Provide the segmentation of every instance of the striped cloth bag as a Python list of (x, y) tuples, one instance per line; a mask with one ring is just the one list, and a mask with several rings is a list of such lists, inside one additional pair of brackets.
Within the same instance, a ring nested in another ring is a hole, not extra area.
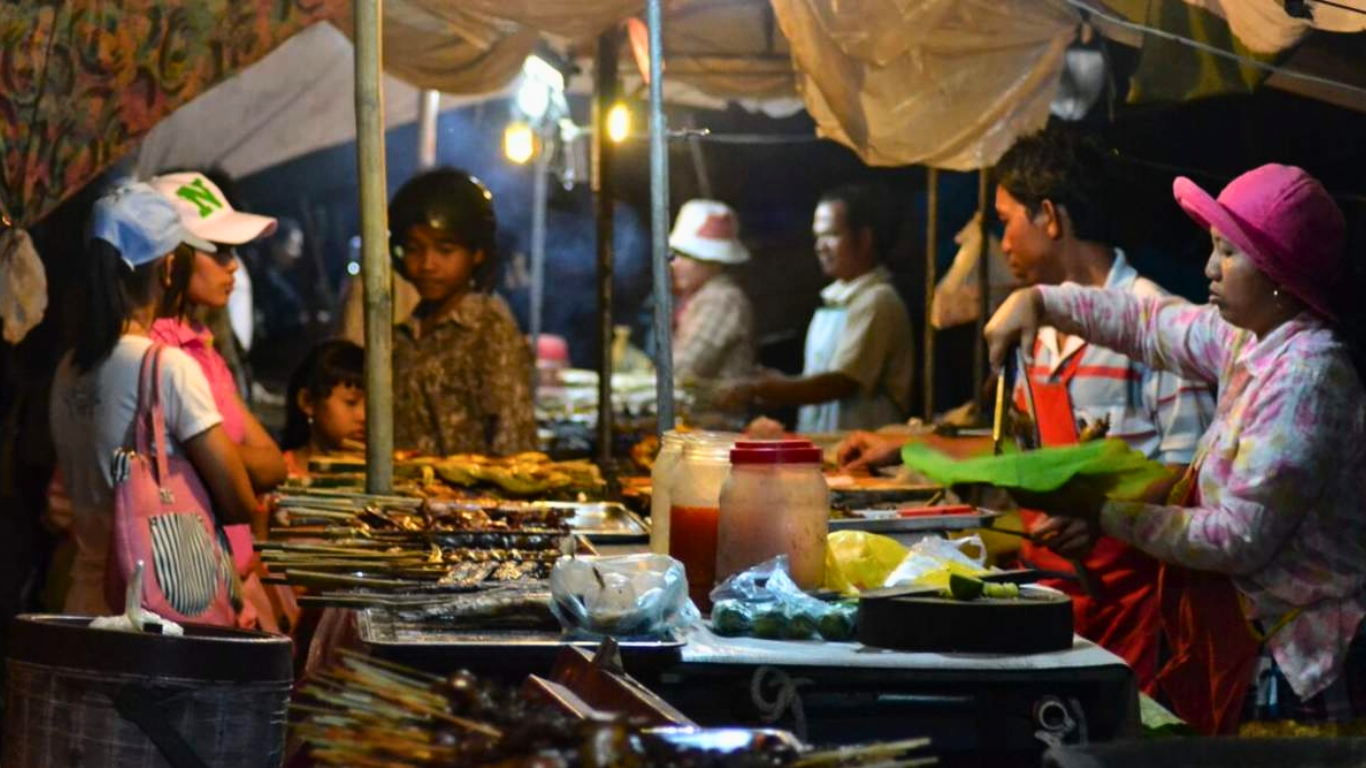
[(117, 450), (113, 460), (115, 512), (105, 596), (114, 611), (123, 611), (126, 586), (139, 561), (145, 564), (142, 606), (172, 621), (231, 626), (237, 621), (233, 596), (236, 577), (231, 556), (226, 554), (214, 522), (210, 498), (193, 465), (184, 457), (167, 455), (165, 420), (160, 398), (160, 362), (163, 345), (154, 343), (144, 356), (140, 372), (138, 409), (134, 419), (134, 447)]

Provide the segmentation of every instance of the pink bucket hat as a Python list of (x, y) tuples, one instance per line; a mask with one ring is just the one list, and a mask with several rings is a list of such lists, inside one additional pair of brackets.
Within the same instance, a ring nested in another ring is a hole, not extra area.
[(1172, 186), (1175, 199), (1192, 219), (1205, 228), (1212, 227), (1250, 257), (1257, 269), (1326, 319), (1337, 320), (1338, 293), (1347, 273), (1344, 245), (1345, 225), (1343, 214), (1325, 188), (1302, 168), (1269, 163), (1241, 175), (1225, 186), (1216, 200), (1187, 177), (1178, 177)]

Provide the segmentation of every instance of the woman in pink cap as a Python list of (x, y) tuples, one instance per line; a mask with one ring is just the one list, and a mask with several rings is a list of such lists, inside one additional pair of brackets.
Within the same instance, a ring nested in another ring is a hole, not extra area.
[(1236, 178), (1215, 199), (1184, 177), (1174, 181), (1175, 200), (1212, 236), (1213, 248), (1204, 272), (1210, 281), (1210, 303), (1197, 306), (1177, 298), (1153, 298), (1071, 285), (1028, 289), (1012, 295), (986, 327), (993, 359), (999, 366), (1014, 343), (1029, 351), (1037, 328), (1048, 324), (1185, 377), (1218, 385), (1218, 410), (1185, 479), (1150, 503), (1114, 502), (1074, 487), (1054, 496), (1048, 512), (1087, 520), (1091, 527), (1141, 548), (1164, 563), (1159, 582), (1166, 660), (1153, 691), (1199, 731), (1211, 732), (1303, 733), (1366, 732), (1366, 634), (1361, 633), (1366, 607), (1366, 394), (1339, 324), (1349, 276), (1342, 214), (1325, 189), (1302, 169), (1268, 164)]

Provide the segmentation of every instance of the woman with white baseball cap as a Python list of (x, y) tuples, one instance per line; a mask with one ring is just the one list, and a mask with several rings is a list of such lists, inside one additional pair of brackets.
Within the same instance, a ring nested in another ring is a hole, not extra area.
[(669, 238), (673, 289), (678, 301), (673, 348), (674, 372), (683, 381), (730, 379), (748, 376), (754, 367), (755, 347), (753, 310), (750, 301), (731, 273), (732, 268), (749, 261), (749, 250), (739, 241), (739, 224), (735, 211), (718, 201), (696, 199), (683, 203)]
[[(50, 419), (54, 444), (72, 509), (72, 532), (77, 550), (64, 612), (89, 615), (108, 614), (104, 585), (115, 503), (111, 462), (116, 450), (125, 446), (137, 406), (139, 375), (143, 357), (153, 344), (149, 334), (158, 308), (175, 279), (171, 256), (182, 247), (214, 252), (213, 244), (189, 232), (166, 200), (145, 183), (119, 185), (96, 202), (89, 227), (84, 311), (73, 349), (60, 362), (50, 394)], [(217, 517), (225, 523), (249, 523), (257, 511), (256, 499), (240, 457), (225, 432), (206, 379), (198, 364), (179, 349), (164, 349), (160, 357), (160, 392), (170, 453), (181, 453), (189, 459), (210, 493)]]
[(1191, 379), (1218, 386), (1218, 410), (1184, 479), (1158, 503), (1106, 501), (1101, 489), (1072, 487), (1043, 501), (1047, 512), (1079, 519), (1160, 559), (1159, 594), (1167, 662), (1158, 672), (1156, 688), (1180, 716), (1204, 732), (1230, 733), (1249, 720), (1244, 730), (1262, 734), (1366, 734), (1366, 439), (1366, 393), (1341, 321), (1353, 302), (1343, 214), (1320, 183), (1300, 168), (1272, 164), (1249, 171), (1230, 182), (1216, 199), (1185, 177), (1174, 181), (1175, 200), (1214, 240), (1204, 273), (1210, 279), (1210, 302), (1204, 304), (1068, 285), (1028, 289), (1012, 295), (987, 325), (986, 334), (997, 365), (1014, 343), (1029, 351), (1037, 328), (1046, 324)]
[(201, 365), (223, 419), (224, 430), (240, 451), (252, 483), (258, 492), (269, 492), (286, 479), (287, 470), (281, 449), (241, 399), (236, 380), (225, 360), (215, 347), (213, 335), (196, 316), (203, 311), (226, 308), (241, 267), (234, 248), (270, 234), (278, 225), (274, 218), (236, 211), (218, 186), (200, 172), (183, 172), (156, 176), (148, 183), (168, 201), (189, 233), (216, 246), (212, 251), (189, 247), (178, 249), (172, 259), (173, 288), (166, 293), (152, 330), (152, 339), (183, 350)]

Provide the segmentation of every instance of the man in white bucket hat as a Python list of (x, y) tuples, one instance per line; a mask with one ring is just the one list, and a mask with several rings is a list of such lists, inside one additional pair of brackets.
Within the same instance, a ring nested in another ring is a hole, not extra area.
[(716, 201), (696, 199), (685, 203), (680, 210), (669, 238), (674, 292), (678, 300), (673, 348), (674, 371), (684, 381), (732, 379), (749, 375), (754, 365), (754, 322), (751, 302), (731, 274), (731, 269), (750, 260), (749, 250), (739, 241), (739, 224), (735, 213), (729, 206)]

